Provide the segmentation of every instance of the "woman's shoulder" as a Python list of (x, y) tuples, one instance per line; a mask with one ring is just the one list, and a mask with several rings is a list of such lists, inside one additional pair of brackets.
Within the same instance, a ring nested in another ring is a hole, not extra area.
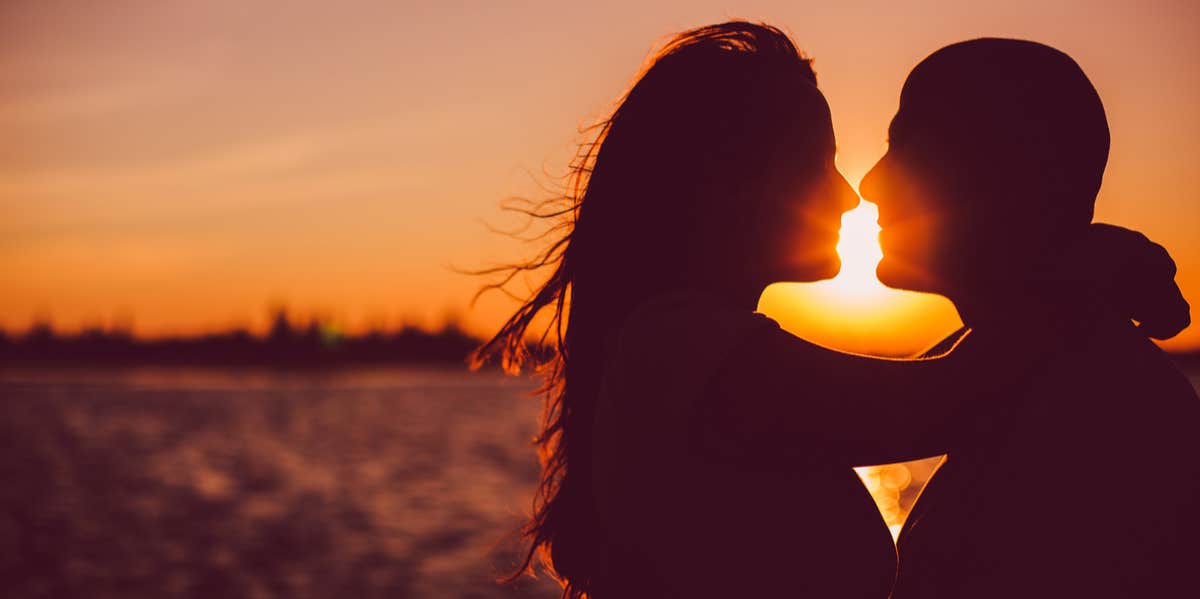
[(779, 325), (768, 317), (748, 310), (740, 310), (700, 295), (675, 293), (649, 299), (635, 309), (616, 331), (605, 350), (604, 394), (616, 404), (634, 407), (645, 421), (683, 423), (685, 416), (716, 378), (739, 353), (756, 346), (769, 344), (771, 334), (780, 332)]
[(615, 386), (618, 380), (635, 387), (637, 393), (655, 393), (670, 389), (677, 395), (698, 392), (711, 375), (739, 348), (780, 328), (775, 321), (759, 313), (734, 307), (699, 293), (674, 292), (649, 298), (633, 309), (609, 339), (605, 350), (608, 378), (617, 377), (607, 383)]
[(779, 329), (778, 322), (760, 313), (733, 307), (711, 296), (700, 293), (678, 291), (654, 296), (641, 303), (629, 314), (618, 332), (624, 341), (692, 344), (701, 342), (708, 344), (730, 341), (755, 331)]

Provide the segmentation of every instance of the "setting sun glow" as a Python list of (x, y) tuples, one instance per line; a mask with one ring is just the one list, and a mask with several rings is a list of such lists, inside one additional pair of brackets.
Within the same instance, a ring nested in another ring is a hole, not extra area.
[(948, 300), (942, 297), (886, 288), (877, 278), (875, 272), (882, 255), (879, 240), (878, 209), (872, 204), (864, 201), (843, 215), (838, 252), (843, 264), (839, 274), (831, 280), (803, 284), (791, 283), (771, 285), (760, 299), (759, 310), (775, 319), (786, 329), (808, 340), (844, 351), (889, 356), (910, 355), (932, 345), (960, 325), (956, 312)]
[(851, 299), (866, 299), (887, 291), (876, 278), (875, 270), (882, 257), (878, 236), (880, 229), (878, 223), (878, 208), (873, 204), (863, 201), (854, 209), (843, 214), (837, 250), (842, 262), (842, 266), (838, 276), (833, 280), (831, 288)]
[[(941, 45), (976, 37), (1015, 35), (1060, 47), (1078, 60), (1102, 96), (1112, 130), (1112, 149), (1096, 219), (1137, 228), (1173, 252), (1185, 296), (1200, 295), (1200, 203), (1187, 190), (1199, 188), (1200, 92), (1196, 74), (1200, 3), (1176, 1), (1152, 11), (1137, 3), (1025, 0), (997, 3), (906, 2), (904, 11), (881, 10), (871, 3), (832, 3), (818, 12), (799, 2), (729, 2), (487, 3), (465, 12), (454, 3), (432, 3), (417, 11), (410, 2), (293, 2), (281, 13), (276, 3), (248, 0), (73, 2), (69, 11), (54, 2), (7, 0), (0, 14), (0, 226), (0, 330), (18, 334), (43, 321), (65, 331), (114, 326), (148, 337), (270, 327), (269, 306), (286, 303), (296, 314), (325, 314), (349, 331), (406, 324), (437, 327), (452, 310), (474, 336), (492, 335), (516, 306), (505, 294), (489, 294), (467, 308), (481, 281), (461, 271), (525, 259), (528, 247), (489, 230), (505, 197), (540, 198), (546, 190), (531, 172), (566, 173), (578, 147), (580, 126), (606, 118), (657, 40), (691, 26), (744, 16), (789, 28), (806, 55), (814, 57), (834, 123), (838, 167), (852, 185), (880, 158), (902, 85), (913, 66)], [(877, 257), (871, 204), (846, 214), (842, 274), (830, 283), (774, 286), (759, 306), (791, 330), (850, 349), (896, 353), (930, 341), (955, 323), (946, 301), (884, 289), (870, 274)], [(1163, 345), (1178, 350), (1200, 349), (1200, 326)], [(1088, 14), (1087, 28), (1074, 18), (1040, 18)]]

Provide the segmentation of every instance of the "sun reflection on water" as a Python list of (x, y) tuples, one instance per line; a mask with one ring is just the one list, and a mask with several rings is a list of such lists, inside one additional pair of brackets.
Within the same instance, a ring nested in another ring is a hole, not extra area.
[[(878, 508), (894, 539), (898, 536), (912, 502), (911, 496), (915, 491), (906, 493), (914, 484), (913, 473), (906, 464), (886, 464), (888, 465), (867, 466), (854, 469), (874, 499)], [(918, 485), (923, 484), (925, 480), (915, 481)]]

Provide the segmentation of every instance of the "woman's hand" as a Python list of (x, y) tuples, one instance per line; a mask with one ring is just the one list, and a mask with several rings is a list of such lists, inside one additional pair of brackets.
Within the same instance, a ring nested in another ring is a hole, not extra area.
[(1082, 240), (1066, 250), (1055, 262), (1068, 278), (1081, 284), (1122, 316), (1137, 321), (1139, 327), (1147, 336), (1158, 339), (1169, 339), (1190, 325), (1190, 308), (1175, 281), (1176, 266), (1168, 251), (1141, 233), (1113, 225), (1094, 222)]

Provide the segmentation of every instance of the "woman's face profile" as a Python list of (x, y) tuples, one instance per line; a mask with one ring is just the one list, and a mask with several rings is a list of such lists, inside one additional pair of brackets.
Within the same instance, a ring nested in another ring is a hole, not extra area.
[(859, 197), (837, 168), (835, 162), (836, 148), (831, 119), (822, 98), (822, 111), (801, 110), (797, 117), (801, 121), (796, 130), (808, 132), (804, 136), (784, 140), (796, 144), (790, 154), (793, 158), (777, 167), (779, 185), (769, 186), (767, 196), (768, 208), (762, 218), (762, 234), (757, 237), (762, 240), (763, 263), (767, 266), (772, 282), (805, 282), (832, 278), (839, 272), (841, 263), (837, 251), (842, 214), (858, 205)]

